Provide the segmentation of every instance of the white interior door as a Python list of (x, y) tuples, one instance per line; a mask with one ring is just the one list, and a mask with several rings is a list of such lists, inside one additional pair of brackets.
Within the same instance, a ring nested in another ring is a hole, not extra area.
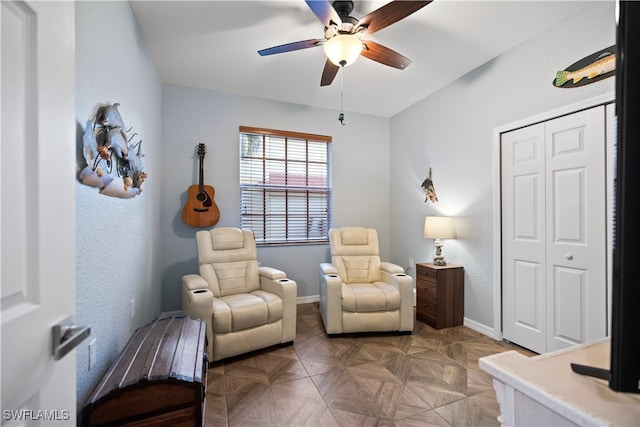
[(503, 256), (502, 267), (503, 337), (539, 353), (543, 353), (546, 347), (546, 299), (545, 276), (546, 267), (545, 254), (545, 139), (544, 124), (539, 124), (502, 134), (502, 186)]
[(606, 336), (606, 212), (604, 107), (598, 107), (505, 133), (501, 137), (502, 175), (502, 269), (503, 333), (504, 338), (540, 353), (586, 342)]
[(547, 272), (547, 352), (588, 342), (606, 336), (606, 259), (606, 199), (604, 106), (600, 106), (546, 122), (546, 216), (548, 224), (546, 230)]
[(74, 41), (74, 2), (1, 1), (0, 6), (1, 37), (0, 178), (0, 212), (1, 368), (2, 425), (76, 425), (76, 359), (73, 351), (56, 361), (53, 354), (52, 327), (75, 312), (75, 221), (74, 176), (75, 172)]

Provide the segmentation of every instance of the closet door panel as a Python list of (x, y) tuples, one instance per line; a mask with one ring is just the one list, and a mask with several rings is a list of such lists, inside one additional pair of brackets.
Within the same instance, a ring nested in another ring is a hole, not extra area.
[(539, 263), (521, 260), (514, 260), (513, 290), (514, 296), (513, 301), (514, 305), (512, 314), (514, 326), (528, 329), (532, 332), (539, 334), (544, 333), (544, 317), (542, 317), (543, 307), (543, 300), (539, 295), (544, 295), (543, 282), (540, 278), (544, 278), (544, 273)]
[(581, 269), (577, 269), (555, 266), (553, 273), (553, 281), (549, 287), (549, 292), (553, 299), (553, 304), (554, 310), (551, 314), (550, 324), (552, 325), (552, 330), (551, 334), (554, 341), (562, 343), (566, 346), (578, 345), (584, 343), (585, 305), (585, 292), (587, 271)]
[(585, 222), (583, 217), (585, 213), (586, 209), (585, 203), (586, 195), (584, 194), (586, 182), (585, 178), (586, 172), (584, 168), (575, 168), (555, 171), (552, 178), (553, 186), (553, 241), (557, 242), (585, 244)]
[(605, 144), (604, 107), (600, 106), (549, 121), (545, 124), (546, 156), (546, 237), (548, 334), (547, 352), (573, 345), (581, 344), (606, 336), (606, 227)]
[(503, 335), (505, 339), (518, 343), (526, 343), (526, 347), (538, 352), (543, 352), (546, 347), (546, 319), (545, 306), (546, 302), (545, 285), (546, 268), (545, 259), (545, 229), (544, 162), (545, 154), (543, 125), (535, 125), (503, 134), (502, 140), (502, 198), (510, 202), (503, 204), (502, 210), (503, 232), (502, 244), (503, 250), (502, 276), (503, 318)]

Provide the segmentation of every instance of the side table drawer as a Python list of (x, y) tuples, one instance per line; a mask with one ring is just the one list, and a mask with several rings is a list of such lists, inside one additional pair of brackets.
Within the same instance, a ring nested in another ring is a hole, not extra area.
[(416, 281), (417, 294), (424, 299), (427, 299), (431, 301), (435, 302), (437, 298), (437, 287), (435, 282), (430, 282), (422, 280)]
[(437, 305), (435, 301), (431, 301), (426, 299), (419, 299), (416, 303), (416, 310), (435, 319), (437, 315)]
[(437, 278), (437, 273), (436, 271), (432, 269), (426, 268), (418, 264), (416, 266), (416, 276), (417, 274), (416, 280), (424, 280), (429, 281), (435, 283)]
[(416, 303), (416, 315), (417, 319), (425, 323), (434, 328), (437, 328), (437, 307), (435, 303), (430, 302), (423, 299), (419, 299)]

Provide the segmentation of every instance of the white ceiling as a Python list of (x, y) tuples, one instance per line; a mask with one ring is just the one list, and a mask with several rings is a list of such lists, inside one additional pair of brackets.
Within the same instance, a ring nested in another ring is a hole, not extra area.
[[(408, 17), (368, 37), (410, 58), (413, 62), (404, 70), (394, 69), (362, 57), (339, 73), (331, 86), (320, 87), (320, 79), (326, 58), (321, 47), (262, 57), (257, 54), (257, 50), (290, 42), (323, 37), (323, 26), (303, 0), (269, 1), (129, 1), (164, 83), (180, 85), (331, 109), (340, 111), (340, 90), (344, 92), (344, 111), (390, 117), (495, 57), (517, 45), (585, 6), (583, 1), (483, 1), (437, 0)], [(357, 1), (352, 16), (358, 19), (389, 1)]]

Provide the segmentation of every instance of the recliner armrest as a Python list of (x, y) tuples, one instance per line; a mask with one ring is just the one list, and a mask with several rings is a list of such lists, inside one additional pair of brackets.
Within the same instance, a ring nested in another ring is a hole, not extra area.
[(276, 279), (271, 279), (266, 276), (262, 276), (260, 279), (260, 285), (263, 290), (270, 292), (277, 295), (284, 300), (294, 298), (292, 299), (297, 299), (297, 286), (296, 282), (292, 280), (285, 277)]
[(183, 310), (189, 317), (197, 319), (203, 319), (210, 322), (211, 316), (213, 312), (213, 302), (214, 298), (213, 294), (208, 288), (207, 282), (200, 276), (196, 274), (189, 274), (182, 277), (182, 296)]
[(259, 272), (260, 276), (266, 277), (266, 278), (274, 280), (286, 278), (286, 274), (282, 271), (274, 268), (268, 267), (259, 267)]
[(414, 281), (412, 277), (402, 272), (390, 273), (382, 269), (382, 280), (387, 283), (397, 288), (400, 293), (401, 302), (400, 303), (400, 331), (412, 331), (414, 323), (413, 300), (413, 293)]
[(320, 270), (323, 275), (334, 274), (338, 275), (338, 271), (333, 264), (329, 263), (321, 263), (320, 266)]
[(381, 262), (380, 265), (381, 270), (393, 274), (401, 274), (405, 273), (404, 269), (400, 266), (396, 264), (388, 262)]
[(208, 289), (208, 285), (206, 281), (199, 275), (195, 274), (187, 274), (182, 277), (182, 281), (183, 289), (187, 291), (191, 291), (199, 289)]
[(403, 272), (397, 273), (389, 273), (383, 269), (382, 274), (382, 278), (381, 278), (383, 282), (388, 283), (396, 287), (401, 290), (405, 287), (411, 288), (411, 292), (413, 292), (413, 278)]
[[(297, 283), (287, 277), (283, 277), (274, 279), (267, 277), (267, 275), (260, 275), (260, 285), (262, 290), (266, 291), (279, 296), (281, 298), (283, 311), (282, 316), (282, 334), (281, 343), (289, 342), (294, 340), (296, 335), (297, 290)], [(279, 270), (271, 269), (277, 272)], [(281, 277), (278, 273), (277, 277)]]
[(329, 334), (340, 334), (343, 332), (342, 317), (342, 306), (341, 302), (342, 296), (342, 278), (339, 276), (338, 271), (334, 265), (330, 263), (320, 263), (320, 295), (319, 293), (321, 313), (326, 332)]

